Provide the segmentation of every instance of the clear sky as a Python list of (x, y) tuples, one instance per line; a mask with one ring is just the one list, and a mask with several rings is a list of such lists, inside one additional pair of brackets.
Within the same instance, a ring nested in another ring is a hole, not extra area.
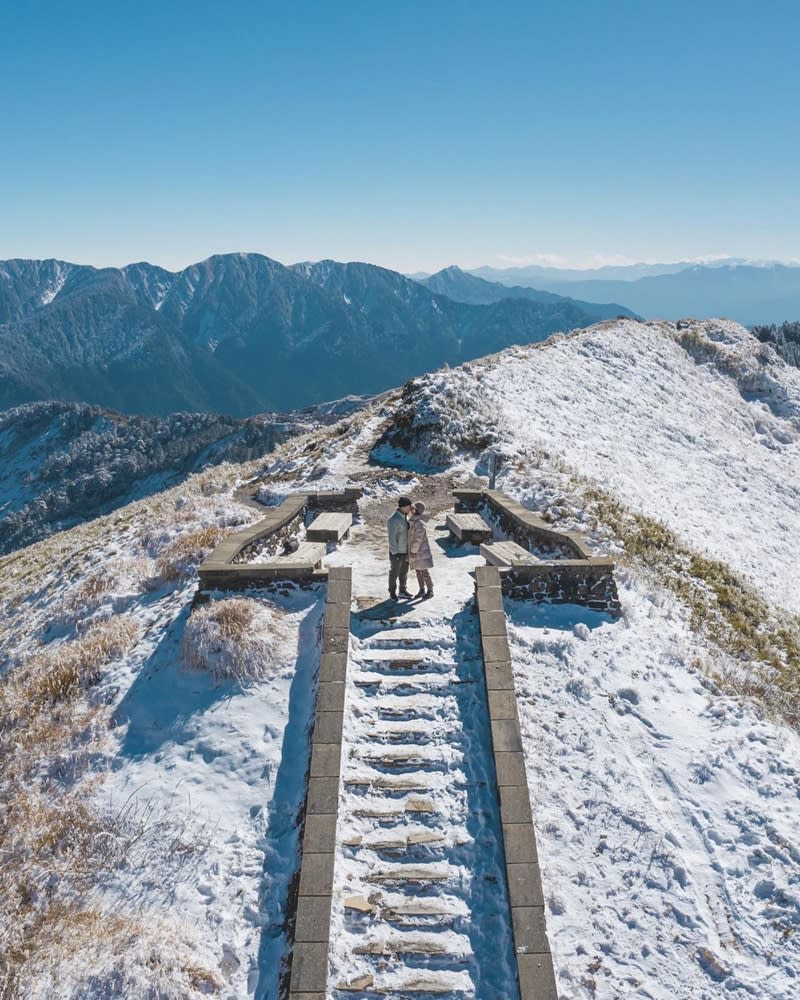
[(287, 263), (307, 259), (365, 260), (407, 271), (553, 259), (579, 265), (620, 260), (671, 260), (710, 255), (800, 259), (800, 4), (795, 0), (672, 0), (668, 3), (586, 0), (493, 4), (473, 2), (288, 2), (149, 0), (120, 3), (21, 0), (4, 4), (0, 21), (0, 257), (53, 257), (100, 265), (146, 260), (176, 269), (216, 252), (259, 251)]

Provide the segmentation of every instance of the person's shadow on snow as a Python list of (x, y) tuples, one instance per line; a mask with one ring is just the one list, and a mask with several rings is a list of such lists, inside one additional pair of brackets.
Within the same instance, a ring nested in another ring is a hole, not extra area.
[(420, 601), (416, 600), (393, 600), (388, 598), (370, 607), (362, 609), (354, 613), (353, 618), (365, 621), (384, 620), (400, 617), (412, 611), (419, 605)]

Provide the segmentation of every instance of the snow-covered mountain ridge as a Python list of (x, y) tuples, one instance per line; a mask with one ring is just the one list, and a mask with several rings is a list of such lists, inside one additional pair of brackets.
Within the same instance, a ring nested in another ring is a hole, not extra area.
[[(401, 491), (421, 497), (437, 518), (453, 485), (484, 473), (489, 446), (502, 455), (498, 486), (556, 523), (586, 533), (598, 553), (614, 554), (623, 613), (617, 622), (567, 609), (508, 604), (510, 637), (553, 955), (562, 1000), (744, 996), (793, 1000), (800, 969), (797, 733), (783, 722), (798, 704), (797, 597), (790, 584), (800, 535), (798, 373), (735, 324), (713, 321), (685, 327), (620, 321), (425, 376), (339, 422), (284, 443), (261, 462), (206, 470), (183, 484), (0, 559), (1, 649), (6, 672), (0, 688), (0, 843), (2, 975), (25, 998), (166, 997), (276, 998), (304, 765), (303, 755), (320, 611), (318, 591), (248, 592), (234, 608), (221, 596), (192, 613), (197, 563), (224, 533), (259, 516), (235, 494), (245, 479), (274, 499), (297, 489), (364, 486), (361, 518), (335, 559), (353, 564), (356, 594), (383, 596), (385, 518)], [(272, 650), (268, 671), (245, 687), (216, 678), (225, 661), (256, 639)], [(460, 608), (445, 588), (453, 562), (442, 558), (437, 590), (448, 627)], [(731, 644), (741, 599), (753, 601), (761, 621), (742, 620), (742, 644)], [(724, 610), (726, 631), (714, 629)]]
[[(786, 547), (800, 539), (800, 373), (736, 323), (711, 320), (684, 326), (616, 320), (539, 346), (513, 348), (451, 372), (436, 372), (408, 383), (406, 411), (388, 441), (414, 448), (420, 459), (440, 468), (477, 435), (474, 451), (482, 451), (491, 442), (509, 464), (522, 464), (526, 452), (545, 451), (648, 517), (661, 521), (687, 543), (743, 572), (772, 600), (794, 612), (800, 612), (800, 589), (785, 568)], [(413, 423), (413, 434), (404, 436), (403, 423)]]

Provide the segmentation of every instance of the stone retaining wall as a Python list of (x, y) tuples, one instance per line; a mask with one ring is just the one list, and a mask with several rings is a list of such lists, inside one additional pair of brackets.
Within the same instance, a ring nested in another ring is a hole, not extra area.
[(502, 830), (505, 865), (520, 996), (520, 1000), (558, 1000), (553, 965), (547, 936), (544, 900), (519, 722), (502, 595), (501, 575), (497, 567), (483, 566), (476, 569), (476, 602), (479, 616), (486, 688)]
[(488, 510), (509, 537), (526, 549), (552, 555), (534, 564), (503, 570), (501, 576), (503, 592), (518, 599), (531, 599), (556, 603), (576, 603), (617, 614), (621, 609), (613, 575), (614, 563), (609, 558), (592, 556), (582, 536), (575, 532), (561, 532), (499, 490), (479, 489), (456, 489), (452, 493), (456, 499), (456, 509), (462, 511)]
[(342, 732), (349, 639), (349, 624), (352, 593), (352, 572), (350, 567), (330, 567), (322, 636), (322, 647), (302, 839), (302, 851), (289, 985), (289, 1000), (326, 1000), (331, 905), (342, 746)]
[(361, 489), (349, 488), (341, 493), (325, 492), (304, 492), (291, 495), (277, 507), (265, 508), (266, 516), (255, 524), (232, 534), (222, 541), (199, 567), (200, 584), (202, 588), (234, 589), (256, 583), (280, 579), (318, 580), (327, 578), (327, 570), (316, 570), (308, 565), (294, 564), (278, 567), (248, 561), (254, 552), (272, 549), (277, 555), (278, 547), (298, 530), (308, 511), (327, 510), (357, 511)]

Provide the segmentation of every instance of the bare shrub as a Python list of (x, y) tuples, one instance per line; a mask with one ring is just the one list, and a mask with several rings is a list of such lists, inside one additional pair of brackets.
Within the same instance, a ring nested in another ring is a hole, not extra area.
[(273, 620), (269, 610), (257, 601), (240, 598), (233, 598), (219, 601), (195, 611), (187, 623), (183, 639), (184, 662), (192, 669), (209, 672), (219, 680), (234, 680), (243, 683), (266, 678), (271, 674), (274, 656), (274, 649), (271, 631)]
[(192, 573), (209, 552), (217, 545), (224, 533), (216, 524), (183, 533), (176, 538), (164, 549), (156, 560), (155, 569), (157, 578), (164, 582), (174, 582)]

